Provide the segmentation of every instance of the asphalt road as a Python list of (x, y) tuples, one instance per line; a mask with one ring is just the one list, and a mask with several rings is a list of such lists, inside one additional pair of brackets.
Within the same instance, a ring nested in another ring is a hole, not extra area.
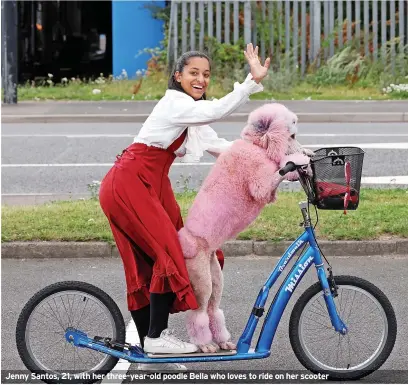
[[(130, 144), (141, 127), (141, 123), (73, 123), (51, 123), (47, 124), (31, 123), (2, 124), (2, 197), (4, 203), (35, 203), (42, 200), (76, 198), (90, 195), (88, 185), (94, 181), (100, 181), (111, 166), (117, 154)], [(299, 142), (312, 148), (344, 144), (361, 146), (366, 152), (362, 177), (385, 177), (366, 181), (372, 184), (385, 186), (396, 176), (405, 178), (398, 178), (391, 183), (402, 183), (408, 185), (407, 169), (408, 163), (408, 123), (305, 123), (299, 125)], [(170, 176), (175, 189), (179, 190), (185, 187), (198, 189), (215, 159), (211, 155), (205, 155), (199, 164), (192, 165), (175, 162), (170, 171)], [(218, 123), (213, 125), (219, 136), (231, 140), (237, 139), (245, 123)], [(298, 188), (298, 184), (283, 185), (282, 188)]]
[[(2, 352), (1, 356), (2, 370), (20, 370), (24, 369), (15, 347), (15, 327), (18, 316), (23, 306), (34, 293), (49, 284), (64, 280), (81, 280), (97, 285), (108, 293), (118, 303), (127, 323), (130, 318), (125, 301), (125, 290), (123, 268), (119, 258), (105, 259), (45, 260), (2, 260), (2, 331)], [(380, 370), (366, 378), (366, 382), (373, 383), (378, 381), (382, 383), (408, 383), (407, 371), (397, 372), (406, 368), (408, 353), (408, 286), (404, 283), (408, 278), (408, 256), (394, 256), (383, 256), (344, 258), (329, 258), (336, 275), (347, 274), (362, 277), (374, 283), (388, 296), (396, 312), (398, 327), (397, 341), (392, 354)], [(277, 260), (272, 257), (242, 257), (228, 258), (224, 269), (225, 287), (221, 307), (224, 311), (229, 329), (236, 341), (246, 324), (247, 316), (252, 308), (255, 299), (262, 285), (266, 280)], [(191, 369), (207, 370), (211, 369), (236, 370), (303, 370), (292, 350), (288, 337), (288, 321), (291, 310), (299, 295), (317, 279), (313, 268), (305, 276), (290, 302), (285, 312), (272, 345), (272, 353), (269, 358), (261, 360), (214, 363), (192, 363), (187, 366)], [(175, 329), (180, 337), (186, 338), (183, 313), (170, 316), (170, 327)], [(269, 296), (268, 306), (276, 290), (272, 290)], [(261, 319), (257, 330), (263, 325)], [(253, 343), (257, 340), (257, 331)], [(130, 369), (135, 369), (133, 364)]]

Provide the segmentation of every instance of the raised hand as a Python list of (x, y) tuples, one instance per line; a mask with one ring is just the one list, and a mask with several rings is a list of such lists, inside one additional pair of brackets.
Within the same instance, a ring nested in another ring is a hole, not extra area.
[(258, 45), (254, 50), (252, 43), (247, 44), (247, 49), (244, 53), (246, 59), (250, 67), (251, 73), (253, 78), (255, 82), (259, 83), (267, 74), (270, 64), (270, 59), (268, 56), (263, 67), (258, 57)]

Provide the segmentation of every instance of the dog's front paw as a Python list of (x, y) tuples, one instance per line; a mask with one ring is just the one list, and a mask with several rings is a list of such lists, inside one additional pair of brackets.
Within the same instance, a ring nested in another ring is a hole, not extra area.
[(301, 152), (305, 155), (309, 157), (313, 157), (315, 154), (312, 150), (306, 148), (302, 148), (302, 151)]
[(223, 350), (235, 350), (237, 345), (230, 341), (227, 341), (225, 342), (218, 343), (218, 346)]
[(217, 352), (218, 348), (218, 346), (214, 344), (210, 343), (211, 344), (207, 344), (199, 345), (200, 350), (205, 353), (213, 353)]
[(296, 165), (306, 165), (310, 163), (310, 158), (303, 154), (299, 152), (298, 152), (286, 156), (282, 158), (280, 162), (279, 167), (284, 167), (287, 163), (288, 162), (292, 162)]

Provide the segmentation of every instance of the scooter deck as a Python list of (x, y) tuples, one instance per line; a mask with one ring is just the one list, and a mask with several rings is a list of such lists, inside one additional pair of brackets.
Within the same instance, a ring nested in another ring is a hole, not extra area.
[(150, 358), (165, 358), (186, 357), (193, 357), (214, 356), (218, 356), (233, 355), (237, 354), (237, 350), (222, 350), (214, 353), (196, 352), (196, 353), (174, 354), (165, 354), (149, 353), (146, 355)]

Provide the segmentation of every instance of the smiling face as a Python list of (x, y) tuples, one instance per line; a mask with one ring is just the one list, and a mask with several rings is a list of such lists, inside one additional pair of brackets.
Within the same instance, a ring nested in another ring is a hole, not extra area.
[(184, 91), (189, 95), (196, 100), (201, 99), (203, 95), (206, 91), (208, 87), (210, 79), (210, 64), (206, 58), (196, 57), (191, 57), (188, 61), (181, 72), (176, 71), (174, 76), (177, 82), (179, 82)]

